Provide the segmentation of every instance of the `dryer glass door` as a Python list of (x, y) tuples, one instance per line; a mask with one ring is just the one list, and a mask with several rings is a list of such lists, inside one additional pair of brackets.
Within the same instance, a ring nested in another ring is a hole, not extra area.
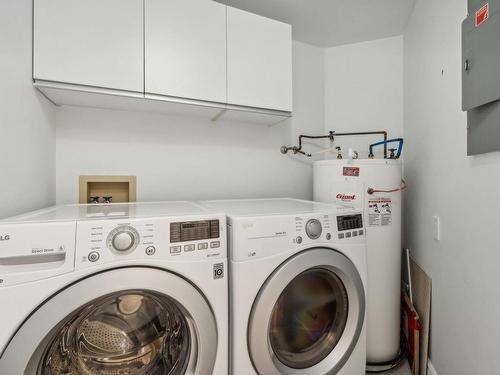
[(271, 318), (269, 336), (272, 349), (280, 361), (289, 367), (293, 368), (302, 369), (311, 367), (322, 361), (336, 346), (342, 336), (348, 318), (348, 299), (347, 292), (341, 280), (334, 272), (321, 268), (312, 268), (295, 277), (283, 291), (275, 305)]
[(344, 365), (355, 348), (363, 328), (365, 313), (365, 294), (362, 280), (353, 262), (341, 253), (332, 249), (322, 248), (313, 248), (295, 255), (280, 265), (266, 281), (254, 302), (248, 328), (248, 343), (252, 362), (258, 373), (269, 375), (291, 374), (302, 375), (336, 374)]

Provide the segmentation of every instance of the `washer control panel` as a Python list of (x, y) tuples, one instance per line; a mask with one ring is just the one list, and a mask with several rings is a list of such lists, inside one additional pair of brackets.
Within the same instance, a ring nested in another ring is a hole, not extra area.
[(172, 243), (214, 239), (220, 238), (220, 220), (203, 220), (202, 221), (170, 222), (170, 240)]
[(226, 220), (224, 215), (214, 215), (210, 217), (137, 219), (127, 219), (83, 221), (77, 222), (77, 236), (76, 263), (77, 267), (91, 267), (98, 264), (121, 260), (127, 261), (139, 259), (150, 260), (161, 259), (165, 260), (178, 261), (227, 257), (226, 242)]

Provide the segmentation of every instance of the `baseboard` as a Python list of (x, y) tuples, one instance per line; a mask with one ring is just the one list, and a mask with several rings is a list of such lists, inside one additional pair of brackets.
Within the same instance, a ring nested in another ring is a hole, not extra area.
[(437, 372), (434, 367), (431, 361), (429, 359), (428, 362), (428, 375), (438, 375)]

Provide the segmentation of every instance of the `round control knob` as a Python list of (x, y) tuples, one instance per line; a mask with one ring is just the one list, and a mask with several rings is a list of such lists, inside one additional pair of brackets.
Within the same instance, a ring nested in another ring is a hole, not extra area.
[(108, 248), (117, 252), (122, 253), (133, 251), (136, 248), (139, 241), (139, 235), (137, 231), (133, 228), (128, 226), (123, 226), (114, 229), (108, 236)]
[(112, 240), (112, 244), (114, 249), (118, 251), (125, 251), (130, 250), (134, 243), (134, 239), (132, 234), (129, 232), (125, 231), (115, 234)]
[(311, 219), (306, 223), (306, 227), (305, 227), (308, 237), (314, 240), (319, 238), (321, 236), (322, 232), (322, 226), (319, 220), (315, 219)]

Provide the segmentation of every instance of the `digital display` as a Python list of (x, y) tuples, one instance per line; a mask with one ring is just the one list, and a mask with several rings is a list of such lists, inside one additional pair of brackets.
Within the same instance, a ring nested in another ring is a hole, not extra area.
[(209, 220), (205, 221), (176, 222), (170, 224), (170, 242), (172, 243), (192, 241), (219, 238), (220, 234), (220, 230), (219, 228), (220, 224), (219, 220)]
[(357, 215), (338, 216), (337, 219), (338, 230), (339, 232), (347, 230), (351, 230), (356, 229), (363, 228), (362, 215), (360, 214), (355, 214)]

